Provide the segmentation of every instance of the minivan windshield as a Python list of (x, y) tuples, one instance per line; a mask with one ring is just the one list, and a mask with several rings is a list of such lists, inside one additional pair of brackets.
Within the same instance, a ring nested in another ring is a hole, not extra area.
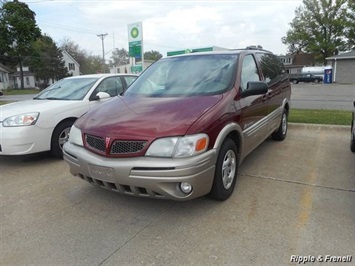
[(236, 69), (238, 55), (222, 54), (206, 54), (204, 55), (194, 55), (165, 58), (160, 60), (149, 67), (129, 88), (124, 95), (129, 96), (162, 97), (176, 97), (202, 95), (213, 95), (222, 93), (229, 89), (233, 84), (234, 76)]
[(63, 79), (51, 85), (44, 90), (33, 99), (38, 100), (46, 100), (44, 99), (51, 100), (82, 100), (90, 90), (95, 83), (99, 78), (89, 77), (91, 78), (75, 78)]

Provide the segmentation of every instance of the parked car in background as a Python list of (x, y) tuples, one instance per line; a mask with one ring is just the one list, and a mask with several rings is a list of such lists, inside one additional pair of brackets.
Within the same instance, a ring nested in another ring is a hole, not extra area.
[(323, 81), (323, 78), (314, 75), (310, 73), (306, 73), (308, 74), (302, 74), (298, 76), (291, 76), (289, 81), (295, 84), (296, 84), (300, 82), (304, 82), (308, 83), (312, 82), (313, 83), (318, 83)]
[(188, 200), (208, 194), (216, 200), (225, 200), (232, 194), (236, 182), (238, 166), (244, 158), (270, 135), (277, 140), (282, 140), (286, 137), (291, 89), (289, 80), (283, 65), (277, 57), (271, 53), (263, 50), (242, 49), (229, 51), (199, 53), (163, 58), (152, 65), (142, 73), (122, 97), (118, 97), (90, 111), (76, 121), (71, 130), (69, 141), (63, 146), (64, 158), (69, 163), (71, 173), (90, 183), (113, 191), (135, 196), (179, 200)]
[(351, 137), (350, 148), (352, 152), (355, 152), (355, 101), (353, 102), (354, 108), (352, 112), (351, 131)]
[(129, 74), (95, 74), (70, 77), (61, 80), (51, 85), (36, 96), (30, 100), (7, 104), (0, 107), (0, 155), (20, 155), (29, 154), (46, 151), (50, 151), (55, 157), (62, 157), (62, 146), (68, 139), (70, 129), (75, 120), (89, 110), (111, 98), (124, 92), (131, 83), (136, 79), (137, 75)]

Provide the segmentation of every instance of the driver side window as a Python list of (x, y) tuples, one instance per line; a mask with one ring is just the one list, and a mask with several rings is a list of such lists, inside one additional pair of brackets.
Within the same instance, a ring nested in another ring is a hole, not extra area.
[(241, 77), (241, 90), (244, 91), (247, 89), (247, 83), (250, 81), (260, 81), (260, 79), (258, 69), (256, 65), (256, 63), (253, 56), (251, 55), (246, 55), (244, 58), (242, 66)]

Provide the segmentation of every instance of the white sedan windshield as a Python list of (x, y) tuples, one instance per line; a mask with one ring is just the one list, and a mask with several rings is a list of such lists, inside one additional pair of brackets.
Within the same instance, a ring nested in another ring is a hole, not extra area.
[(48, 87), (34, 98), (36, 100), (42, 100), (46, 99), (53, 100), (82, 100), (92, 87), (99, 78), (77, 78), (75, 79), (63, 79), (55, 83)]

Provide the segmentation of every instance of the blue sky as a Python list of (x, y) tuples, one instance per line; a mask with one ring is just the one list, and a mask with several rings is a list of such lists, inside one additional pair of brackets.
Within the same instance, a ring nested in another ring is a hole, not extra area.
[(32, 11), (36, 12), (36, 21), (42, 32), (50, 36), (58, 43), (65, 39), (70, 39), (88, 52), (95, 55), (102, 55), (102, 44), (98, 34), (108, 34), (104, 40), (106, 58), (110, 58), (110, 52), (116, 48), (124, 48), (128, 50), (128, 34), (127, 25), (136, 22), (142, 22), (143, 30), (144, 51), (156, 50), (166, 56), (167, 51), (214, 46), (229, 48), (241, 48), (251, 45), (261, 45), (266, 49), (278, 54), (287, 53), (287, 47), (281, 42), (281, 38), (285, 35), (294, 16), (295, 9), (302, 4), (302, 0), (256, 1), (154, 1), (149, 0), (143, 1), (120, 1), (56, 0), (24, 0)]

